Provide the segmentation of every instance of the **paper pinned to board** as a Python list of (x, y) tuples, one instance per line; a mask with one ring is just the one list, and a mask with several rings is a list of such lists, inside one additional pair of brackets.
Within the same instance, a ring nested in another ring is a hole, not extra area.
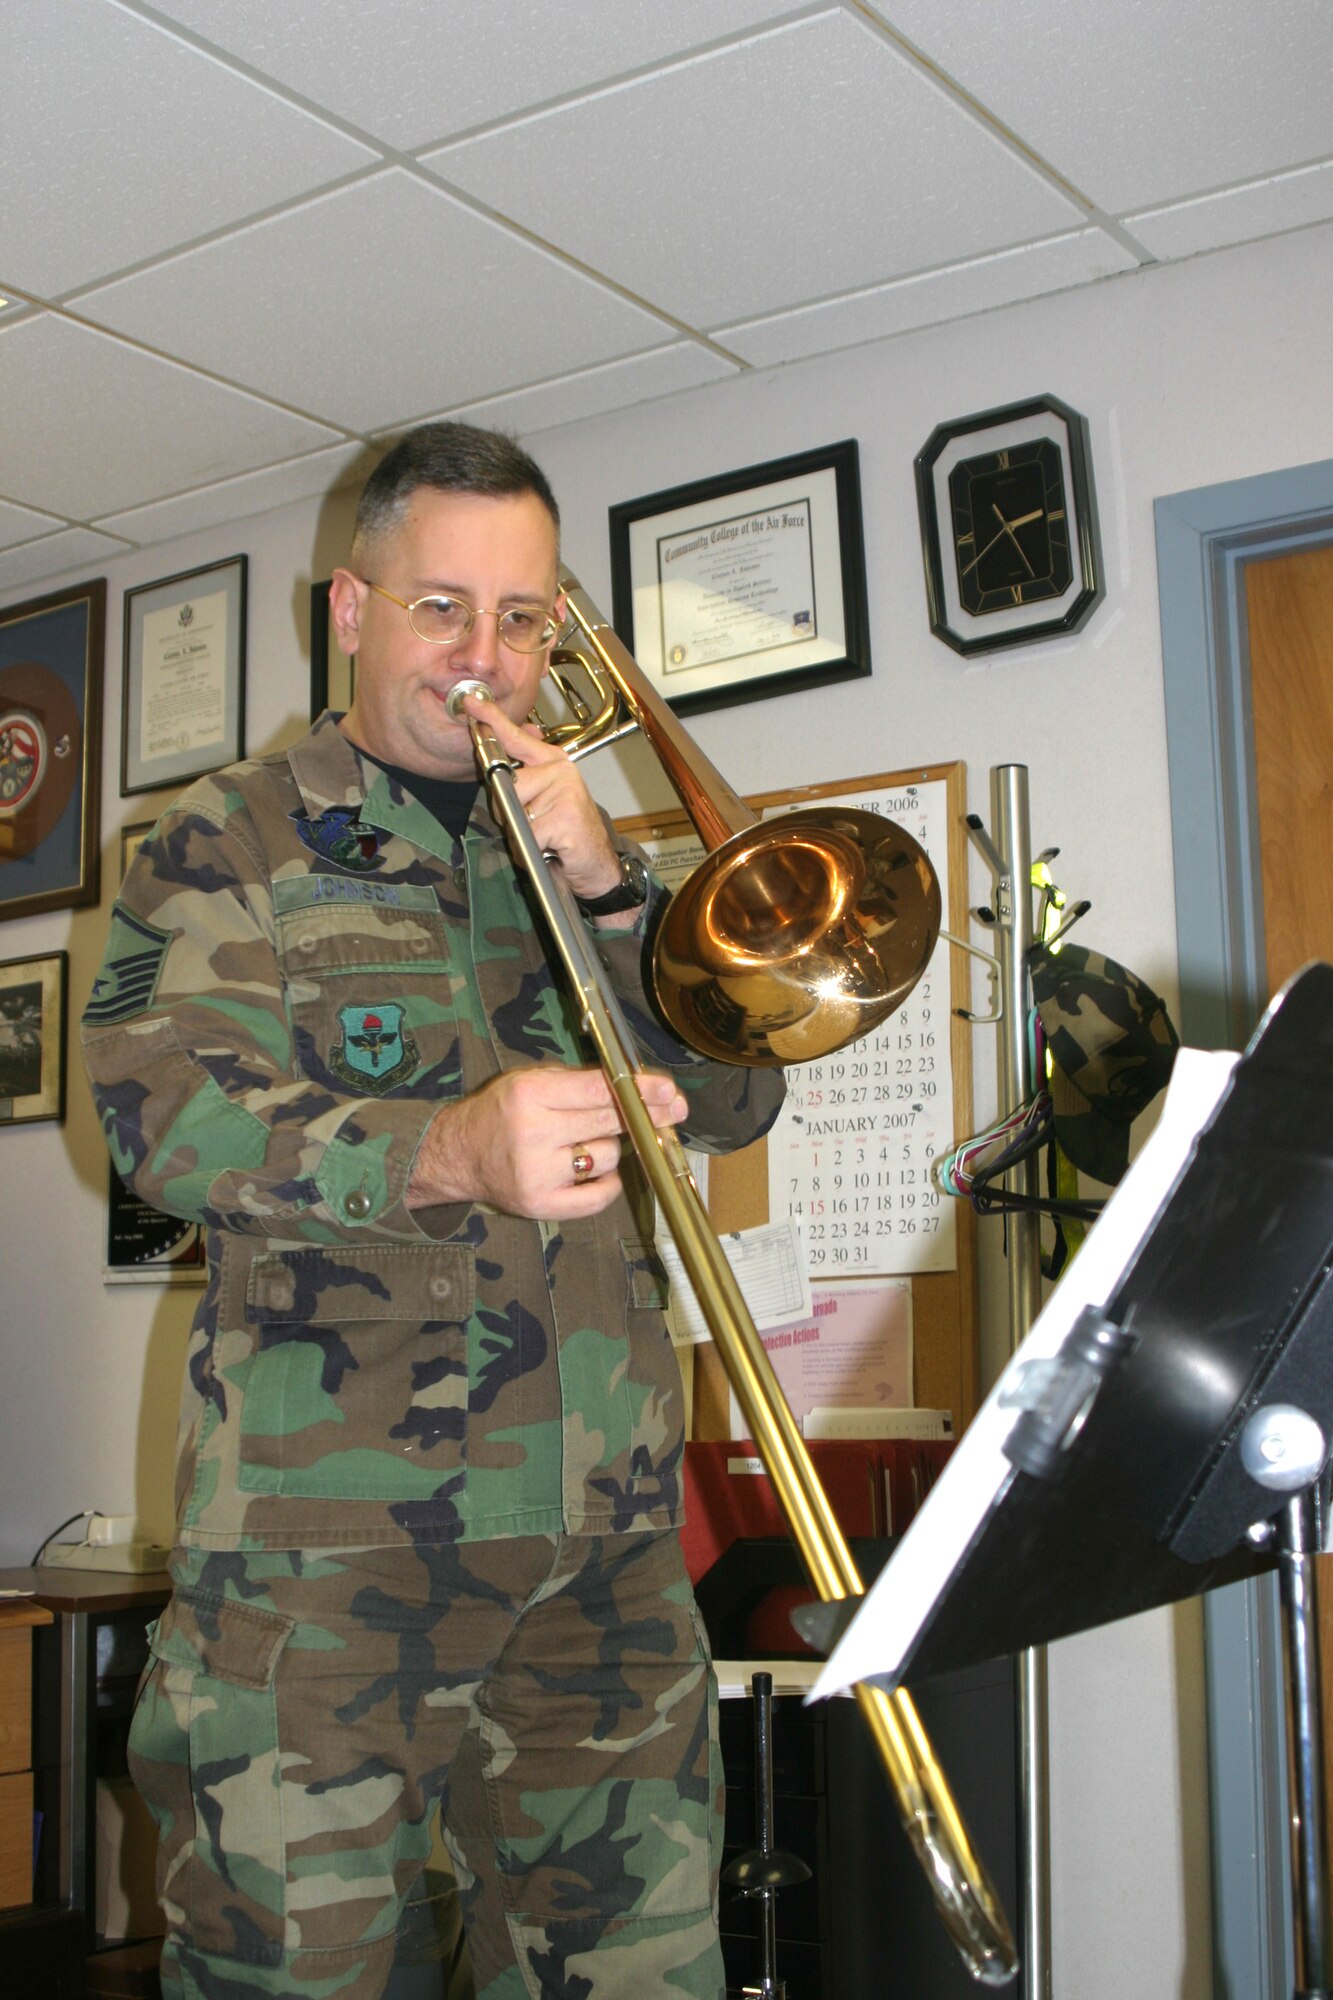
[[(911, 1403), (913, 1375), (912, 1293), (910, 1279), (842, 1281), (813, 1287), (809, 1309), (787, 1323), (760, 1330), (763, 1344), (793, 1416), (804, 1430), (809, 1415), (818, 1407), (902, 1409)], [(730, 1425), (732, 1436), (745, 1436), (746, 1426), (733, 1392)]]
[[(723, 1235), (719, 1240), (757, 1327), (762, 1330), (808, 1315), (812, 1304), (798, 1228), (791, 1220), (785, 1220)], [(708, 1326), (676, 1247), (667, 1235), (658, 1238), (658, 1248), (671, 1282), (667, 1317), (673, 1343), (684, 1346), (709, 1340)]]

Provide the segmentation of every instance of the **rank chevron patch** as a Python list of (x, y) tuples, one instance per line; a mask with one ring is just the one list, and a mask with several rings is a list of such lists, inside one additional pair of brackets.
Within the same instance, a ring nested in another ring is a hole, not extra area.
[(89, 1024), (103, 1024), (121, 1021), (144, 1011), (151, 1005), (173, 933), (159, 928), (136, 916), (118, 901), (113, 906), (106, 955), (84, 1016)]

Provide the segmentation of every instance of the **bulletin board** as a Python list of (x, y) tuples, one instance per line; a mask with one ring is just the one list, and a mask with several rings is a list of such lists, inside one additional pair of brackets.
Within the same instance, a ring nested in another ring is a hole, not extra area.
[[(979, 1401), (975, 1219), (970, 1206), (938, 1193), (930, 1173), (930, 1159), (972, 1130), (971, 1028), (955, 1011), (971, 1005), (967, 955), (942, 939), (916, 994), (874, 1035), (819, 1063), (788, 1071), (789, 1103), (770, 1136), (734, 1155), (708, 1160), (707, 1204), (718, 1234), (749, 1228), (800, 1208), (812, 1273), (822, 1286), (879, 1271), (911, 1278), (913, 1330), (913, 1400), (917, 1407), (952, 1411), (956, 1433), (970, 1421)], [(746, 803), (763, 818), (830, 800), (866, 806), (895, 818), (927, 849), (945, 892), (943, 927), (963, 937), (967, 930), (966, 770), (958, 762), (751, 795)], [(721, 1440), (730, 1434), (728, 1385), (718, 1355), (708, 1345), (694, 1351), (692, 1437)], [(698, 840), (684, 812), (621, 818), (619, 829), (661, 861), (670, 886), (670, 863), (683, 868)], [(839, 1183), (833, 1207), (831, 1167)]]

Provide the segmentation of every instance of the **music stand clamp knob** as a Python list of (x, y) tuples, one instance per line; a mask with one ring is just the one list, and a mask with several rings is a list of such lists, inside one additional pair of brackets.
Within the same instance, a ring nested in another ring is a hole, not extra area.
[(1118, 1363), (1137, 1343), (1137, 1335), (1107, 1318), (1100, 1308), (1089, 1305), (1081, 1311), (1055, 1355), (1020, 1364), (1014, 1383), (999, 1395), (1000, 1407), (1016, 1407), (1022, 1412), (1001, 1449), (1016, 1468), (1043, 1479), (1054, 1479), (1064, 1467), (1067, 1452), (1085, 1424), (1101, 1388)]
[(1240, 1442), (1241, 1460), (1247, 1474), (1264, 1489), (1275, 1493), (1295, 1493), (1311, 1485), (1319, 1476), (1328, 1453), (1328, 1442), (1320, 1425), (1308, 1412), (1289, 1404), (1273, 1404), (1253, 1412), (1244, 1425)]

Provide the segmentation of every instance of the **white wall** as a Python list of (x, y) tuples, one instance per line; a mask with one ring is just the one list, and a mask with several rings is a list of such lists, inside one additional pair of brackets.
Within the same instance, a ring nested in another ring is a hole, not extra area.
[[(871, 679), (697, 718), (696, 736), (742, 792), (962, 757), (968, 765), (972, 808), (987, 814), (989, 767), (1014, 760), (1030, 767), (1034, 845), (1059, 844), (1061, 884), (1094, 904), (1079, 936), (1122, 959), (1174, 1001), (1174, 912), (1152, 512), (1154, 496), (1333, 455), (1327, 328), (1333, 321), (1333, 230), (1324, 228), (1136, 275), (851, 352), (711, 387), (534, 440), (563, 503), (566, 553), (608, 611), (607, 504), (852, 435), (860, 444), (874, 670)], [(0, 1131), (6, 1194), (0, 1209), (0, 1561), (24, 1562), (43, 1533), (77, 1506), (138, 1513), (168, 1537), (177, 1376), (193, 1295), (101, 1284), (105, 1161), (74, 1053), (67, 1124)], [(1190, 1607), (1061, 1644), (1051, 1652), (1056, 1992), (1065, 2000), (1200, 2000), (1211, 1991), (1198, 1608)], [(928, 634), (911, 460), (937, 422), (1041, 391), (1055, 392), (1090, 418), (1108, 597), (1079, 637), (966, 664)], [(296, 735), (306, 707), (306, 584), (339, 558), (349, 512), (341, 495), (147, 551), (110, 566), (102, 827), (106, 886), (102, 910), (24, 919), (4, 927), (5, 958), (68, 947), (75, 1020), (97, 967), (121, 826), (152, 816), (152, 798), (118, 799), (122, 590), (242, 549), (250, 555), (249, 747), (269, 748)], [(637, 749), (602, 760), (595, 784), (614, 811), (665, 804), (666, 786)], [(1005, 1351), (992, 1250), (984, 1338), (992, 1361)], [(993, 1108), (993, 1049), (977, 1037), (977, 1114)]]

